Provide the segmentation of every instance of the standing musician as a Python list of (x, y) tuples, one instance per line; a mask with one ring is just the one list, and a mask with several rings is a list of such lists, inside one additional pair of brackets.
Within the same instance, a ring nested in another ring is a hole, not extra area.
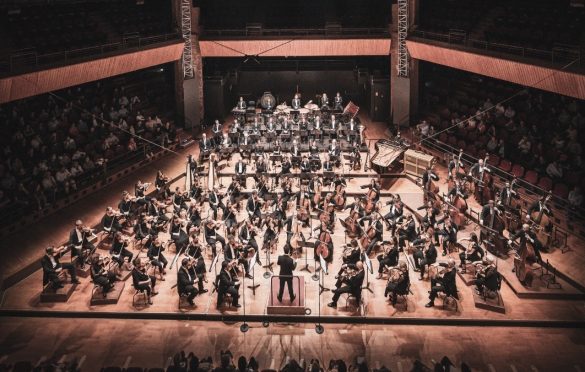
[(132, 262), (133, 255), (127, 248), (129, 244), (128, 238), (124, 236), (121, 232), (116, 233), (116, 234), (110, 250), (109, 252), (112, 258), (112, 260), (116, 262), (121, 268), (125, 261)]
[[(487, 204), (483, 206), (480, 215), (479, 223), (483, 226), (492, 227), (491, 223), (494, 219), (496, 214), (500, 215), (500, 212), (495, 206), (494, 200), (489, 200)], [(484, 241), (485, 237), (483, 231), (480, 234), (480, 242)]]
[(550, 197), (548, 194), (547, 196), (543, 196), (536, 201), (531, 204), (527, 211), (526, 219), (529, 221), (532, 221), (536, 223), (540, 222), (538, 221), (534, 221), (531, 216), (534, 213), (543, 213), (550, 217), (551, 215), (552, 217), (552, 213), (551, 211), (547, 205), (547, 201), (548, 201)]
[[(415, 271), (420, 271), (420, 280), (424, 279), (425, 267), (435, 263), (437, 258), (437, 251), (432, 241), (432, 237), (427, 234), (425, 234), (423, 238), (423, 245), (428, 242), (428, 244), (423, 250), (417, 249), (413, 254), (414, 261), (415, 265)], [(415, 244), (416, 241), (412, 243)]]
[(146, 293), (148, 304), (152, 305), (153, 303), (151, 297), (159, 293), (155, 291), (156, 281), (156, 276), (148, 275), (145, 262), (138, 257), (133, 260), (134, 267), (132, 273), (133, 284), (136, 290), (145, 291)]
[(293, 286), (293, 272), (297, 265), (297, 262), (290, 257), (291, 252), (289, 246), (284, 246), (284, 254), (278, 257), (277, 263), (280, 267), (279, 278), (279, 291), (277, 297), (278, 301), (282, 303), (282, 298), (284, 290), (285, 284), (286, 284), (288, 288), (289, 298), (291, 303), (293, 303), (296, 297), (294, 293)]
[(470, 241), (470, 242), (467, 248), (464, 252), (459, 253), (460, 263), (459, 267), (463, 270), (461, 270), (464, 274), (466, 271), (466, 262), (472, 262), (480, 261), (484, 256), (484, 252), (479, 243), (478, 237), (475, 233), (471, 233), (470, 237), (467, 239), (462, 239), (461, 242)]
[(114, 234), (122, 229), (119, 219), (120, 213), (115, 211), (112, 207), (108, 206), (103, 217), (102, 218), (101, 223), (104, 231)]
[(342, 103), (343, 101), (341, 96), (339, 92), (337, 92), (335, 97), (334, 98), (334, 110), (338, 110), (341, 111), (343, 110)]
[(463, 149), (460, 149), (460, 151), (459, 155), (453, 154), (452, 155), (452, 159), (449, 161), (448, 166), (448, 180), (453, 180), (457, 179), (456, 175), (457, 177), (456, 171), (459, 169), (463, 169), (464, 165), (462, 161), (461, 162), (461, 157), (463, 153)]
[(94, 251), (95, 247), (88, 239), (92, 234), (92, 230), (84, 226), (82, 220), (77, 220), (75, 223), (75, 227), (71, 231), (69, 235), (69, 239), (68, 243), (71, 247), (71, 257), (78, 257), (77, 263), (82, 269), (85, 265), (85, 258), (88, 257), (89, 253)]
[(405, 262), (401, 261), (398, 265), (398, 269), (392, 272), (397, 274), (390, 275), (387, 283), (384, 295), (383, 297), (390, 296), (392, 305), (395, 306), (397, 301), (397, 296), (400, 294), (404, 294), (408, 291), (410, 283), (408, 268)]
[(483, 195), (484, 194), (478, 190), (483, 190), (484, 187), (490, 186), (483, 181), (484, 173), (492, 173), (484, 159), (479, 159), (478, 162), (471, 167), (469, 172), (469, 176), (473, 178), (474, 188), (475, 195), (479, 197), (477, 201), (481, 204), (485, 203)]
[(392, 242), (388, 241), (383, 241), (382, 244), (383, 249), (383, 253), (377, 256), (379, 264), (378, 274), (377, 279), (381, 279), (384, 271), (387, 267), (392, 267), (397, 265), (399, 256), (398, 245), (396, 241)]
[(426, 304), (425, 307), (434, 307), (434, 301), (437, 296), (439, 292), (444, 292), (447, 296), (451, 296), (458, 299), (457, 289), (456, 284), (456, 278), (455, 261), (450, 258), (447, 263), (448, 264), (440, 263), (439, 265), (446, 268), (445, 272), (441, 275), (436, 278), (431, 280), (431, 289), (429, 297), (430, 302)]
[(218, 208), (225, 212), (225, 206), (222, 201), (223, 196), (220, 196), (218, 193), (217, 187), (214, 187), (210, 193), (209, 192), (208, 199), (210, 208), (213, 210), (213, 217), (216, 221), (217, 220), (217, 216)]
[(514, 188), (513, 184), (514, 185), (516, 181), (515, 177), (511, 183), (507, 181), (505, 182), (505, 186), (502, 188), (499, 201), (502, 206), (506, 208), (511, 207), (511, 204), (514, 199), (518, 199), (519, 197), (518, 193)]
[(255, 237), (257, 232), (253, 225), (252, 220), (248, 219), (241, 228), (239, 232), (239, 238), (244, 247), (251, 246), (256, 253), (256, 263), (261, 264), (258, 252), (259, 251), (259, 247), (256, 241)]
[(493, 292), (496, 292), (499, 288), (499, 274), (496, 267), (494, 257), (490, 255), (487, 255), (481, 264), (481, 266), (476, 272), (476, 277), (474, 283), (476, 286), (476, 293), (481, 295), (484, 291), (484, 287)]
[(541, 262), (541, 256), (540, 252), (542, 248), (542, 244), (529, 224), (523, 224), (522, 229), (517, 232), (509, 237), (508, 244), (509, 246), (513, 242), (519, 238), (521, 247), (527, 243), (525, 242), (529, 242), (532, 244), (537, 261), (537, 262)]
[(364, 264), (359, 260), (355, 265), (348, 264), (345, 268), (348, 274), (339, 278), (336, 284), (336, 288), (332, 291), (334, 294), (332, 300), (328, 305), (330, 307), (337, 308), (337, 303), (342, 293), (349, 293), (355, 297), (356, 297), (358, 304), (361, 300), (362, 285), (365, 277)]
[(300, 98), (298, 94), (295, 94), (294, 97), (291, 102), (291, 106), (293, 110), (299, 110), (301, 107), (301, 102)]
[(188, 234), (185, 229), (186, 229), (188, 221), (186, 219), (184, 220), (178, 216), (174, 216), (169, 228), (169, 233), (171, 239), (175, 245), (176, 252), (180, 251), (188, 244), (189, 240)]
[(223, 261), (221, 270), (216, 280), (216, 285), (218, 293), (217, 304), (217, 308), (219, 308), (223, 301), (223, 299), (226, 294), (230, 294), (232, 298), (232, 306), (238, 308), (242, 305), (238, 304), (239, 298), (239, 286), (240, 284), (238, 280), (234, 280), (229, 270), (229, 261)]
[(162, 276), (166, 274), (166, 269), (168, 262), (162, 253), (165, 249), (159, 237), (156, 237), (151, 243), (148, 248), (147, 256), (150, 260), (151, 265), (154, 267), (158, 267), (159, 271), (162, 275), (161, 275), (161, 280), (165, 281)]
[(101, 287), (103, 296), (106, 297), (107, 293), (114, 287), (114, 283), (117, 278), (116, 273), (107, 269), (105, 261), (103, 256), (97, 255), (92, 256), (92, 262), (90, 274), (93, 282)]
[(193, 300), (198, 293), (198, 290), (194, 286), (196, 278), (192, 276), (190, 270), (191, 262), (189, 258), (183, 258), (180, 268), (177, 273), (177, 285), (179, 294), (187, 297), (188, 302), (191, 306), (195, 305)]
[(196, 259), (190, 258), (190, 264), (189, 269), (190, 273), (193, 278), (197, 277), (198, 287), (198, 294), (208, 293), (208, 290), (204, 287), (204, 283), (207, 283), (206, 274), (207, 270), (206, 268), (205, 261), (201, 253)]
[(235, 261), (239, 264), (241, 264), (244, 268), (246, 278), (250, 279), (254, 278), (249, 274), (249, 262), (245, 256), (247, 253), (247, 249), (240, 244), (235, 241), (235, 237), (231, 234), (228, 238), (228, 243), (224, 251), (224, 259), (230, 262)]
[(221, 134), (223, 129), (223, 125), (219, 123), (219, 120), (215, 120), (211, 130), (212, 130), (214, 142), (216, 147), (220, 147), (219, 146), (221, 142)]
[(219, 223), (216, 223), (213, 219), (208, 219), (204, 227), (204, 233), (206, 242), (211, 246), (213, 256), (216, 257), (216, 242), (220, 242), (223, 251), (225, 249), (226, 243), (223, 237), (217, 233), (217, 229), (219, 229)]
[(43, 286), (51, 283), (52, 288), (56, 291), (58, 289), (64, 287), (63, 283), (59, 277), (59, 273), (64, 269), (67, 270), (71, 278), (71, 282), (75, 284), (80, 284), (77, 278), (75, 268), (72, 263), (60, 263), (59, 259), (65, 248), (57, 249), (52, 246), (48, 246), (45, 251), (45, 254), (41, 260), (41, 264), (43, 269)]

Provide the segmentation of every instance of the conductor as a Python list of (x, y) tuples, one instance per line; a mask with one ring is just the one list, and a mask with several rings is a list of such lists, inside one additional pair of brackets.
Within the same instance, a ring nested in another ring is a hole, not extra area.
[(293, 291), (293, 271), (296, 267), (297, 263), (294, 261), (290, 255), (290, 248), (288, 245), (284, 247), (284, 254), (278, 257), (277, 263), (280, 267), (280, 274), (279, 272), (280, 279), (280, 285), (278, 294), (277, 298), (279, 302), (282, 302), (282, 297), (284, 290), (285, 284), (287, 284), (288, 288), (289, 295), (291, 303), (293, 303), (296, 297)]

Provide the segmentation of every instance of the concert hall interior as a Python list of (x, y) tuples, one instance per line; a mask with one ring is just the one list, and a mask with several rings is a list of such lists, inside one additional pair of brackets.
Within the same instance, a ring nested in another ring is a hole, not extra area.
[(585, 348), (585, 165), (582, 152), (585, 141), (585, 0), (315, 0), (309, 1), (163, 0), (0, 0), (0, 371), (360, 371), (582, 371)]

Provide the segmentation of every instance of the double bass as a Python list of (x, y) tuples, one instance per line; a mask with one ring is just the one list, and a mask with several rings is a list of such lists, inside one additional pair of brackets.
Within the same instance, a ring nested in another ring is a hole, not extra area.
[(494, 197), (492, 188), (493, 186), (493, 178), (491, 174), (486, 171), (488, 164), (489, 155), (487, 153), (483, 163), (483, 167), (478, 175), (477, 181), (477, 185), (474, 191), (474, 196), (477, 201), (483, 204), (489, 200), (493, 200)]
[(548, 250), (550, 243), (552, 239), (552, 233), (553, 223), (549, 215), (544, 212), (545, 208), (547, 208), (547, 204), (550, 200), (553, 194), (549, 193), (545, 198), (542, 204), (542, 206), (539, 212), (532, 212), (530, 217), (533, 223), (533, 227), (535, 228), (536, 235), (538, 239), (542, 244), (543, 250)]
[(524, 241), (520, 246), (517, 253), (514, 257), (514, 265), (515, 273), (520, 282), (527, 287), (531, 287), (534, 275), (531, 268), (531, 264), (536, 263), (536, 257), (534, 248), (532, 244), (528, 239), (524, 239)]
[(486, 231), (487, 239), (486, 243), (488, 250), (499, 256), (507, 256), (508, 251), (506, 245), (506, 241), (503, 236), (503, 232), (505, 228), (505, 222), (501, 215), (497, 206), (494, 206), (494, 210), (487, 225), (490, 229)]

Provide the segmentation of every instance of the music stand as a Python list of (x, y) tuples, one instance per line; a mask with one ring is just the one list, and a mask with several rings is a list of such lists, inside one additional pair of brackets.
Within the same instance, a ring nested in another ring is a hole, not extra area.
[(273, 270), (272, 266), (275, 264), (271, 261), (270, 254), (271, 256), (271, 249), (272, 241), (268, 243), (268, 246), (266, 250), (266, 258), (267, 264), (262, 267), (268, 269), (264, 272), (263, 277), (266, 279), (270, 278), (273, 274)]
[(330, 289), (324, 286), (324, 274), (328, 274), (327, 262), (324, 259), (320, 253), (319, 256), (319, 260), (321, 268), (322, 269), (320, 274), (321, 278), (321, 282), (319, 285), (319, 292), (320, 294), (325, 291), (331, 291)]
[[(308, 249), (305, 252), (305, 266), (298, 271), (306, 271), (309, 273), (311, 273), (308, 262)], [(314, 248), (313, 244), (308, 242), (304, 241), (304, 237), (303, 240), (300, 244), (301, 244), (301, 247), (307, 248)]]
[(254, 267), (255, 269), (256, 258), (258, 254), (258, 252), (255, 252), (255, 253), (251, 259), (250, 260), (250, 264), (249, 271), (252, 271), (252, 285), (247, 287), (250, 289), (252, 289), (253, 293), (254, 297), (255, 295), (255, 289), (259, 287), (261, 285), (259, 284), (255, 285), (255, 274)]
[(369, 276), (370, 273), (373, 274), (373, 267), (372, 262), (368, 256), (365, 252), (362, 252), (362, 259), (367, 269), (366, 272), (366, 286), (362, 287), (362, 290), (365, 289), (373, 293), (373, 291), (370, 287)]
[(217, 276), (217, 272), (216, 265), (218, 261), (219, 255), (220, 254), (215, 254), (217, 255), (213, 256), (212, 261), (209, 268), (208, 272), (212, 272), (210, 271), (214, 270), (216, 276)]

